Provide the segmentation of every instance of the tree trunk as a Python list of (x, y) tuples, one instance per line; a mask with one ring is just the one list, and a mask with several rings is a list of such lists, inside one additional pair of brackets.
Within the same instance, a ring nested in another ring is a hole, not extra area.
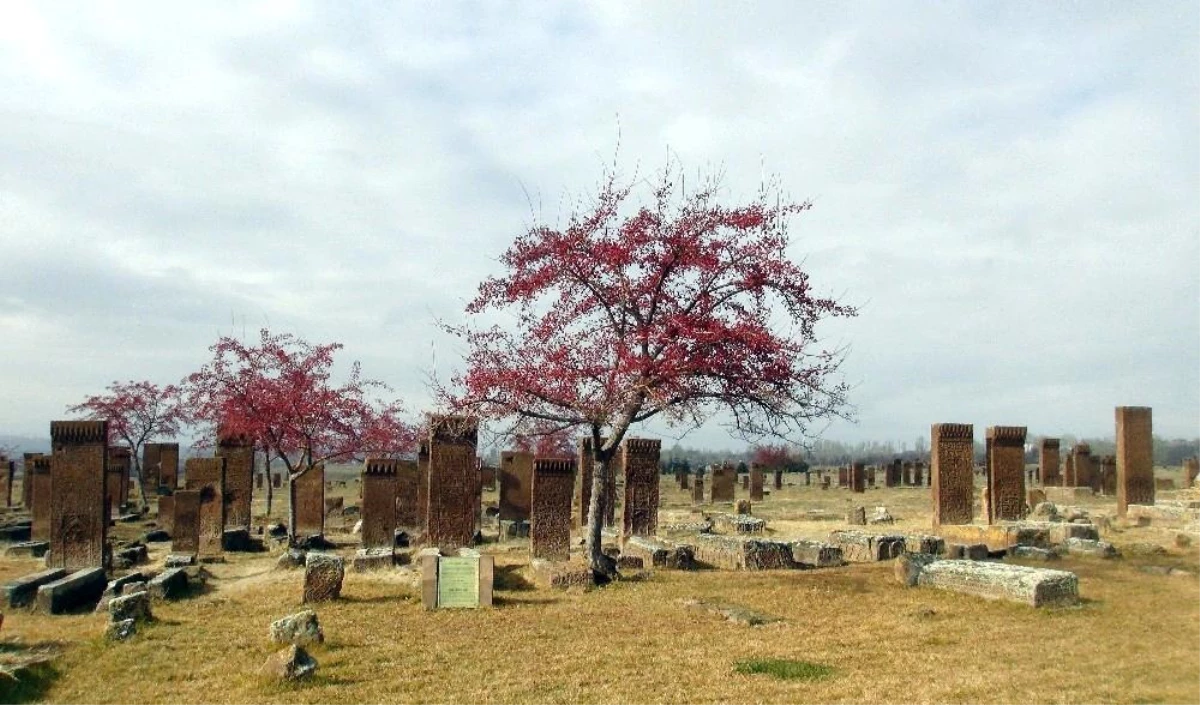
[(588, 511), (586, 546), (589, 563), (593, 571), (605, 574), (609, 573), (607, 562), (603, 554), (601, 532), (604, 518), (601, 509), (601, 499), (604, 489), (608, 463), (608, 459), (601, 459), (602, 453), (600, 449), (593, 447), (591, 462), (593, 462), (592, 485)]
[(273, 485), (271, 473), (271, 460), (269, 451), (264, 451), (264, 474), (265, 472), (264, 483), (267, 492), (266, 501), (266, 509), (267, 523), (271, 523), (271, 517), (273, 502)]
[[(133, 466), (138, 482), (139, 491), (141, 502), (141, 506), (148, 509), (149, 505), (145, 483), (145, 478), (140, 457), (140, 448), (131, 445), (131, 453)], [(155, 493), (157, 496), (157, 488), (155, 488)], [(121, 500), (125, 501), (126, 497)]]
[(295, 528), (297, 523), (296, 496), (295, 479), (299, 477), (302, 473), (294, 473), (288, 472), (288, 479), (289, 502), (288, 531), (289, 544), (294, 545), (296, 542), (296, 533)]

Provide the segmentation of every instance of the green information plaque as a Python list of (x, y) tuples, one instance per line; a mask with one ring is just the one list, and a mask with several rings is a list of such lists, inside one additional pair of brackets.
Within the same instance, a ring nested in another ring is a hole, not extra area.
[(479, 557), (442, 557), (438, 559), (437, 608), (479, 608)]

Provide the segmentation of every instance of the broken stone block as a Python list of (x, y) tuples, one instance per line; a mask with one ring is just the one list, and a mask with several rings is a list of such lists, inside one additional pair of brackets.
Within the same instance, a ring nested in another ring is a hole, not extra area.
[(166, 556), (164, 564), (166, 568), (180, 568), (196, 565), (196, 554), (170, 554)]
[(763, 533), (767, 525), (766, 520), (745, 514), (738, 514), (734, 515), (721, 513), (713, 516), (713, 526), (720, 530), (746, 535)]
[(1008, 550), (1011, 557), (1029, 560), (1035, 560), (1047, 562), (1060, 559), (1058, 553), (1053, 550), (1029, 546), (1016, 546)]
[(100, 598), (106, 586), (105, 572), (103, 568), (96, 567), (76, 571), (49, 583), (41, 585), (37, 590), (36, 605), (38, 610), (48, 614), (58, 614), (92, 608)]
[(922, 567), (916, 580), (918, 585), (975, 595), (984, 598), (1019, 602), (1036, 607), (1058, 605), (1070, 605), (1078, 603), (1078, 580), (1076, 575), (1070, 572), (1000, 563), (953, 560), (939, 560)]
[(848, 562), (873, 562), (892, 559), (904, 551), (905, 547), (905, 537), (901, 535), (879, 534), (871, 534), (855, 530), (842, 530), (830, 532), (829, 543), (841, 549), (844, 560)]
[(846, 515), (845, 523), (853, 526), (866, 525), (866, 512), (865, 507), (855, 506)]
[(275, 621), (270, 624), (269, 633), (271, 642), (293, 644), (299, 646), (303, 646), (316, 643), (323, 643), (324, 635), (317, 616), (313, 610), (306, 610), (301, 612), (287, 616)]
[(873, 525), (878, 524), (890, 524), (894, 523), (894, 519), (885, 507), (876, 507), (873, 516), (869, 519), (869, 523)]
[(9, 608), (21, 607), (31, 604), (35, 601), (38, 589), (42, 586), (55, 581), (67, 575), (67, 570), (59, 568), (55, 568), (23, 576), (5, 584), (2, 589), (4, 605)]
[(739, 515), (752, 515), (752, 506), (750, 500), (743, 499), (735, 501), (735, 513)]
[(119, 622), (109, 622), (106, 627), (105, 638), (110, 641), (124, 641), (136, 635), (136, 621), (133, 619), (126, 619)]
[(168, 600), (179, 599), (187, 594), (189, 582), (187, 572), (182, 568), (170, 568), (165, 570), (148, 583), (148, 591), (153, 599)]
[(125, 587), (136, 583), (145, 584), (146, 578), (141, 572), (135, 572), (124, 576), (108, 581), (101, 596), (100, 600), (96, 606), (95, 612), (107, 612), (109, 603), (114, 598), (121, 596)]
[(941, 537), (930, 535), (907, 535), (905, 538), (905, 551), (909, 553), (921, 553), (935, 555), (941, 555), (944, 553), (945, 543)]
[(622, 555), (617, 558), (617, 568), (618, 572), (630, 572), (642, 570), (645, 566), (642, 557), (630, 555)]
[(126, 620), (133, 620), (137, 622), (147, 622), (153, 619), (150, 606), (150, 600), (147, 592), (144, 591), (113, 598), (108, 602), (108, 610), (111, 622), (116, 623)]
[(366, 572), (390, 569), (396, 565), (396, 555), (393, 548), (366, 548), (357, 550), (351, 562), (351, 572)]
[(223, 550), (233, 552), (248, 552), (253, 550), (253, 546), (249, 529), (245, 527), (237, 527), (233, 528), (224, 528), (222, 538)]
[(787, 542), (714, 535), (702, 535), (696, 537), (695, 558), (698, 563), (716, 568), (730, 570), (754, 570), (787, 569), (795, 567), (792, 558), (792, 548)]
[(260, 670), (261, 675), (277, 681), (292, 681), (309, 677), (316, 669), (318, 664), (314, 658), (306, 652), (303, 648), (293, 644), (269, 657)]
[(322, 553), (311, 552), (306, 556), (304, 582), (303, 599), (304, 603), (337, 599), (340, 595), (345, 571), (343, 558), (335, 555)]
[(938, 559), (936, 555), (921, 553), (906, 553), (899, 554), (894, 563), (894, 574), (897, 580), (908, 588), (916, 586), (920, 572), (928, 565)]
[(297, 569), (305, 565), (307, 552), (301, 549), (295, 548), (289, 548), (278, 557), (275, 565), (275, 569), (282, 570), (288, 570)]
[(1030, 518), (1035, 520), (1052, 522), (1060, 520), (1057, 507), (1053, 502), (1043, 501), (1034, 506)]
[(813, 568), (836, 567), (844, 564), (843, 556), (841, 548), (824, 542), (804, 540), (799, 540), (791, 543), (792, 558), (794, 563), (806, 568)]
[(1109, 559), (1118, 557), (1119, 553), (1111, 543), (1105, 541), (1076, 538), (1067, 538), (1063, 545), (1065, 549), (1070, 555), (1102, 558)]

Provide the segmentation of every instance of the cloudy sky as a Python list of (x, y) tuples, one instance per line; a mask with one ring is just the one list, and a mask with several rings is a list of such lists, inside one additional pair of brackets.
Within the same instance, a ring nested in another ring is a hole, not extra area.
[[(849, 346), (844, 368), (859, 421), (826, 427), (828, 438), (914, 440), (939, 421), (1029, 426), (1031, 434), (1112, 435), (1115, 405), (1152, 405), (1156, 434), (1195, 437), (1200, 421), (1200, 15), (1197, 3), (454, 3), (25, 3), (8, 0), (0, 15), (0, 433), (44, 436), (65, 408), (119, 378), (173, 382), (203, 363), (215, 338), (267, 326), (318, 341), (338, 341), (418, 412), (427, 404), (426, 372), (449, 373), (461, 351), (436, 332), (435, 319), (460, 320), (463, 303), (534, 214), (553, 223), (565, 217), (564, 200), (588, 192), (615, 155), (625, 173), (653, 173), (671, 152), (691, 173), (723, 167), (730, 202), (753, 196), (764, 173), (778, 175), (789, 195), (816, 205), (793, 223), (793, 257), (804, 260), (818, 289), (860, 307), (860, 316), (818, 329), (829, 344)], [(736, 448), (719, 427), (687, 435), (688, 445)]]

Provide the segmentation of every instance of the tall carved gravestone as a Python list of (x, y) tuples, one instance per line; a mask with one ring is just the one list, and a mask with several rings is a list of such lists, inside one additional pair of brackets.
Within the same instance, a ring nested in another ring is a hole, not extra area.
[(200, 545), (200, 498), (201, 492), (197, 490), (177, 490), (173, 496), (173, 529), (171, 533), (172, 543), (172, 552), (182, 554), (198, 554)]
[(31, 497), (33, 484), (31, 479), (33, 466), (32, 459), (39, 453), (23, 453), (22, 472), (21, 504), (28, 510), (32, 507), (32, 502)]
[(364, 465), (361, 481), (362, 489), (362, 505), (361, 512), (362, 530), (361, 539), (363, 548), (393, 548), (395, 543), (396, 516), (399, 460), (368, 458)]
[(500, 521), (530, 521), (532, 497), (532, 480), (534, 465), (534, 456), (532, 452), (516, 451), (503, 451), (501, 455), (499, 487), (499, 512), (498, 517)]
[(913, 467), (912, 463), (906, 460), (902, 465), (902, 482), (903, 486), (913, 486), (914, 484), (912, 475)]
[(397, 463), (396, 509), (396, 521), (399, 526), (411, 529), (420, 527), (418, 508), (418, 465), (417, 461), (403, 460)]
[(849, 471), (849, 484), (852, 492), (857, 493), (865, 493), (865, 481), (866, 477), (865, 464), (862, 462), (853, 462)]
[(1072, 454), (1075, 477), (1075, 486), (1080, 487), (1089, 487), (1095, 489), (1095, 482), (1093, 462), (1089, 445), (1085, 443), (1077, 443), (1072, 450)]
[(1074, 455), (1069, 451), (1063, 458), (1062, 483), (1064, 487), (1077, 487), (1076, 475), (1074, 465)]
[(1152, 413), (1151, 407), (1122, 407), (1115, 408), (1116, 432), (1116, 456), (1117, 478), (1116, 489), (1118, 516), (1126, 516), (1128, 504), (1153, 504), (1155, 499), (1155, 485), (1153, 473)]
[(917, 487), (921, 487), (925, 485), (925, 481), (924, 477), (925, 473), (925, 467), (923, 461), (915, 461), (913, 464), (913, 486)]
[(432, 415), (430, 419), (428, 530), (423, 541), (429, 546), (435, 546), (445, 551), (472, 546), (478, 508), (475, 504), (478, 475), (476, 468), (477, 420), (468, 417)]
[(931, 488), (933, 503), (933, 525), (970, 524), (973, 519), (973, 426), (969, 424), (940, 423), (931, 425)]
[(684, 490), (690, 490), (690, 472), (686, 470), (682, 470), (678, 473), (679, 485), (679, 489)]
[(12, 507), (12, 488), (15, 478), (15, 461), (9, 460), (6, 455), (0, 454), (0, 501), (4, 507)]
[(142, 446), (142, 460), (140, 468), (140, 480), (144, 490), (149, 497), (155, 495), (160, 484), (159, 478), (162, 452), (162, 444), (149, 442)]
[(282, 486), (282, 473), (272, 473), (271, 476), (272, 489), (280, 489)]
[(777, 491), (782, 489), (783, 485), (783, 468), (776, 468), (774, 471), (774, 479), (773, 488)]
[(1097, 462), (1097, 473), (1100, 483), (1100, 492), (1106, 496), (1114, 496), (1116, 491), (1116, 460), (1114, 455), (1106, 455), (1099, 458)]
[(696, 472), (692, 486), (692, 498), (693, 504), (699, 505), (704, 503), (704, 477), (702, 472)]
[(988, 495), (987, 516), (989, 524), (1004, 520), (1018, 520), (1023, 517), (1026, 500), (1024, 450), (1026, 427), (993, 426), (986, 429), (986, 458)]
[(866, 483), (868, 487), (873, 488), (876, 486), (877, 471), (874, 465), (866, 467)]
[(750, 470), (750, 488), (749, 486), (750, 500), (753, 502), (763, 502), (764, 494), (765, 474), (761, 465), (752, 462)]
[(255, 446), (252, 439), (245, 435), (221, 433), (218, 438), (216, 456), (225, 459), (225, 521), (228, 528), (249, 528), (252, 523), (252, 509), (253, 481)]
[(575, 473), (575, 461), (563, 459), (535, 459), (532, 466), (530, 527), (531, 557), (562, 562), (569, 558), (571, 517), (571, 508), (574, 491)]
[(902, 484), (902, 459), (896, 459), (888, 466), (888, 487), (896, 487)]
[(296, 521), (295, 533), (297, 537), (324, 536), (325, 500), (325, 468), (323, 463), (318, 462), (305, 472), (291, 481), (292, 500), (296, 503)]
[(849, 470), (847, 467), (838, 467), (838, 488), (844, 487), (848, 486)]
[(118, 515), (128, 500), (129, 481), (131, 458), (129, 449), (123, 446), (116, 446), (107, 448), (106, 468), (107, 476), (105, 485), (109, 515), (113, 517)]
[(657, 531), (657, 520), (659, 501), (659, 462), (661, 441), (657, 439), (646, 439), (628, 438), (623, 441), (623, 465), (624, 491), (622, 532), (624, 536), (653, 536)]
[(427, 439), (420, 441), (418, 448), (417, 471), (417, 524), (422, 534), (428, 533), (429, 482), (430, 464), (429, 444)]
[[(160, 493), (157, 498), (157, 519), (158, 527), (170, 534), (174, 534), (174, 491), (164, 488), (160, 488)], [(166, 492), (171, 492), (171, 494), (163, 494)]]
[(1060, 475), (1060, 439), (1054, 438), (1043, 438), (1040, 443), (1039, 450), (1039, 480), (1043, 487), (1055, 487), (1062, 485), (1062, 479)]
[(726, 502), (731, 503), (735, 501), (736, 468), (728, 463), (712, 466), (711, 503)]
[(53, 421), (51, 425), (50, 494), (50, 547), (46, 562), (47, 568), (79, 569), (104, 566), (108, 521), (106, 510), (106, 474), (108, 421)]
[[(223, 540), (225, 521), (225, 503), (224, 499), (225, 457), (191, 458), (185, 462), (186, 488), (198, 493), (197, 523), (198, 527), (198, 540), (196, 554), (203, 559), (219, 558), (224, 555)], [(179, 528), (179, 492), (176, 496), (176, 528)]]
[(158, 443), (160, 449), (159, 453), (158, 480), (159, 486), (174, 490), (179, 487), (179, 464), (180, 460), (179, 443)]
[[(580, 527), (586, 527), (592, 492), (594, 463), (592, 451), (592, 441), (590, 437), (582, 437), (577, 441), (577, 463), (580, 479)], [(615, 468), (621, 467), (623, 449), (619, 446), (609, 462), (607, 473), (602, 482), (603, 491), (599, 501), (599, 510), (603, 518), (603, 526), (610, 527), (615, 526)], [(600, 438), (601, 445), (607, 443), (607, 438)]]
[(51, 534), (51, 455), (36, 454), (25, 455), (26, 479), (30, 488), (29, 499), (29, 510), (31, 514), (31, 540), (36, 541), (49, 541)]

